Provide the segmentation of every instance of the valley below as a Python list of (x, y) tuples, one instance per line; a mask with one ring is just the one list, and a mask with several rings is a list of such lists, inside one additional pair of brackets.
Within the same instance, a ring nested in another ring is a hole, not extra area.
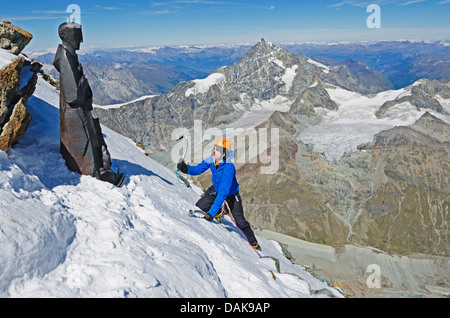
[(448, 275), (450, 271), (450, 263), (449, 258), (423, 254), (397, 255), (392, 255), (372, 247), (366, 246), (346, 245), (339, 247), (335, 247), (317, 243), (312, 243), (289, 236), (267, 230), (257, 230), (256, 234), (262, 237), (280, 242), (285, 250), (285, 255), (295, 264), (303, 265), (315, 276), (331, 286), (339, 287), (345, 295), (358, 298), (446, 298), (450, 296), (450, 283)]

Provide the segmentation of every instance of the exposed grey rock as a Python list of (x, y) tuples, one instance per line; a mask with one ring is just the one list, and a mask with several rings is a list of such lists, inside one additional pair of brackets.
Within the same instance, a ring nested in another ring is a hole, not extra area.
[(364, 63), (361, 61), (356, 62), (351, 59), (347, 59), (342, 63), (335, 64), (330, 66), (331, 72), (326, 74), (322, 74), (321, 79), (328, 83), (342, 87), (348, 90), (357, 92), (363, 94), (369, 94), (376, 93), (394, 88), (392, 84), (386, 76), (375, 70), (370, 68)]
[(434, 110), (441, 113), (446, 113), (443, 107), (438, 100), (438, 95), (444, 98), (450, 98), (450, 86), (448, 80), (435, 80), (431, 81), (427, 79), (422, 79), (411, 85), (405, 89), (410, 93), (394, 100), (385, 102), (376, 113), (377, 118), (383, 117), (386, 112), (392, 107), (401, 103), (408, 102), (412, 105), (420, 109), (427, 109)]

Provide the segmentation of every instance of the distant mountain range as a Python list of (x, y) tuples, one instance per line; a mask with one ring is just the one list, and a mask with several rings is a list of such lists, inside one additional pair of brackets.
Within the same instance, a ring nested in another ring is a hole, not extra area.
[[(218, 68), (233, 65), (248, 52), (253, 45), (244, 44), (232, 46), (190, 46), (103, 50), (90, 50), (80, 55), (80, 60), (83, 64), (94, 92), (94, 103), (101, 105), (127, 102), (145, 95), (164, 94), (181, 82), (205, 77)], [(409, 85), (422, 78), (426, 78), (430, 80), (448, 78), (450, 73), (450, 45), (446, 42), (432, 42), (387, 41), (374, 43), (294, 44), (282, 44), (277, 46), (286, 49), (296, 55), (302, 53), (327, 66), (341, 69), (345, 78), (345, 72), (356, 74), (373, 72), (372, 83), (381, 90), (354, 87), (350, 88), (362, 93), (375, 92), (391, 88), (398, 89)], [(28, 54), (45, 65), (45, 72), (58, 76), (51, 66), (55, 54), (36, 51)]]
[(361, 60), (370, 67), (385, 75), (393, 83), (395, 90), (409, 85), (419, 79), (426, 78), (430, 80), (448, 78), (450, 73), (450, 42), (443, 41), (435, 42), (386, 41), (371, 43), (343, 43), (321, 44), (307, 43), (309, 44), (295, 44), (283, 46), (295, 54), (303, 53), (320, 62), (327, 65), (332, 65), (343, 61), (350, 58), (356, 61)]
[[(262, 39), (232, 66), (218, 68), (205, 79), (180, 83), (167, 93), (132, 103), (110, 111), (104, 111), (100, 108), (95, 109), (105, 122), (146, 147), (153, 152), (165, 151), (171, 146), (167, 131), (179, 127), (193, 127), (194, 120), (201, 119), (210, 128), (235, 121), (259, 106), (260, 123), (264, 121), (274, 109), (289, 109), (293, 103), (302, 113), (311, 112), (311, 107), (336, 108), (336, 104), (329, 98), (322, 81), (362, 93), (375, 93), (392, 88), (382, 74), (369, 68), (365, 64), (346, 61), (344, 64), (330, 68), (311, 59), (303, 54), (295, 55), (290, 52)], [(129, 124), (124, 126), (125, 121)]]
[[(128, 102), (142, 96), (167, 93), (171, 89), (180, 82), (205, 77), (207, 74), (201, 71), (178, 65), (166, 64), (140, 58), (141, 54), (132, 52), (112, 53), (96, 51), (91, 54), (81, 55), (80, 60), (93, 91), (95, 104), (106, 105)], [(36, 59), (45, 64), (44, 69), (47, 74), (52, 75), (58, 79), (59, 74), (52, 65), (54, 56), (51, 52), (40, 56), (39, 55)]]

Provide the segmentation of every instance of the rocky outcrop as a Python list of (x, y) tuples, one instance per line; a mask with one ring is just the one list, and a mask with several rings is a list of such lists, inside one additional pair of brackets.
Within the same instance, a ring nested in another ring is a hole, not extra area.
[(31, 40), (33, 36), (28, 32), (15, 25), (11, 24), (11, 22), (7, 20), (2, 20), (0, 23), (0, 49), (4, 49), (9, 51), (13, 54), (18, 55)]
[(385, 102), (376, 113), (376, 117), (380, 118), (384, 117), (385, 113), (392, 107), (401, 103), (407, 102), (419, 109), (430, 109), (442, 113), (446, 112), (444, 108), (439, 101), (439, 97), (446, 99), (450, 98), (450, 85), (448, 80), (435, 80), (431, 81), (427, 79), (422, 79), (404, 89), (407, 93), (394, 100)]
[(317, 76), (313, 81), (313, 83), (302, 92), (292, 105), (292, 111), (296, 114), (300, 114), (311, 115), (315, 113), (314, 108), (323, 108), (331, 110), (337, 110), (338, 107), (336, 103), (331, 99), (322, 82)]
[[(354, 224), (355, 232), (365, 233), (359, 239), (370, 240), (377, 246), (386, 250), (394, 249), (399, 253), (417, 252), (449, 256), (448, 237), (450, 178), (450, 162), (449, 158), (450, 140), (450, 126), (441, 120), (426, 112), (415, 124), (405, 127), (397, 127), (380, 133), (376, 136), (371, 159), (373, 167), (373, 181), (370, 188), (371, 194), (363, 204), (365, 212)], [(379, 237), (379, 242), (374, 242)]]
[(343, 62), (332, 65), (329, 73), (322, 74), (321, 79), (330, 84), (339, 86), (348, 90), (357, 92), (363, 94), (371, 94), (376, 93), (394, 88), (393, 85), (385, 75), (375, 70), (370, 68), (362, 61), (353, 61), (352, 59), (348, 59)]
[[(25, 133), (31, 121), (31, 115), (27, 112), (26, 105), (29, 98), (34, 92), (37, 81), (37, 74), (43, 65), (28, 60), (23, 57), (12, 58), (11, 63), (0, 69), (0, 150), (6, 151), (14, 145)], [(23, 48), (23, 42), (18, 43), (14, 42), (16, 45), (13, 51), (17, 52)], [(5, 43), (2, 39), (0, 38), (0, 42)]]

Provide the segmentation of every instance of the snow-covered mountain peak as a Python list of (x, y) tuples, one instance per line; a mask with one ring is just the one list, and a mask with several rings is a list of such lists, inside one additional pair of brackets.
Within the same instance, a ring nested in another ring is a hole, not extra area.
[(255, 45), (255, 49), (269, 51), (278, 51), (282, 49), (280, 48), (273, 43), (269, 41), (267, 41), (263, 38)]
[(251, 48), (244, 56), (243, 58), (236, 63), (236, 65), (250, 65), (255, 64), (260, 67), (265, 64), (273, 62), (278, 63), (280, 67), (291, 67), (293, 62), (292, 60), (295, 59), (295, 55), (285, 49), (283, 49), (268, 41), (261, 39), (258, 43)]

